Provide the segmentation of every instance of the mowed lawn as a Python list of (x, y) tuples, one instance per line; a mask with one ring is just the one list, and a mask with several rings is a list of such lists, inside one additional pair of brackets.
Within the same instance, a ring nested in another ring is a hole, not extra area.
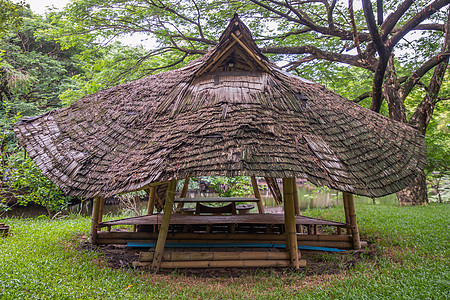
[[(73, 216), (60, 220), (50, 220), (46, 218), (28, 219), (0, 219), (0, 222), (11, 226), (11, 236), (0, 239), (0, 299), (298, 299), (450, 299), (450, 204), (435, 204), (421, 207), (409, 207), (357, 205), (357, 214), (362, 238), (371, 242), (371, 249), (378, 254), (364, 257), (351, 266), (343, 266), (341, 271), (334, 274), (323, 273), (316, 275), (304, 269), (297, 272), (266, 269), (242, 271), (238, 277), (217, 276), (207, 277), (177, 271), (154, 274), (147, 270), (127, 268), (121, 269), (108, 269), (100, 252), (83, 250), (77, 236), (88, 234), (89, 218)], [(343, 207), (338, 207), (306, 211), (305, 215), (343, 221)], [(327, 260), (333, 261), (333, 255), (326, 254)]]

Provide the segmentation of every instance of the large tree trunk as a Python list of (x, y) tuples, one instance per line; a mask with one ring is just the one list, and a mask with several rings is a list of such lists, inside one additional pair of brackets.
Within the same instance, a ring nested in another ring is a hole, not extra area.
[[(404, 123), (407, 122), (404, 104), (404, 99), (399, 95), (400, 84), (396, 75), (394, 65), (393, 56), (391, 56), (387, 67), (383, 84), (383, 95), (388, 105), (389, 113), (389, 117), (394, 120)], [(397, 193), (397, 197), (400, 205), (419, 205), (428, 203), (426, 180), (425, 173), (422, 171), (416, 179), (405, 189)]]
[(428, 199), (425, 173), (422, 171), (409, 186), (405, 189), (401, 191), (396, 193), (400, 205), (423, 205), (428, 203)]

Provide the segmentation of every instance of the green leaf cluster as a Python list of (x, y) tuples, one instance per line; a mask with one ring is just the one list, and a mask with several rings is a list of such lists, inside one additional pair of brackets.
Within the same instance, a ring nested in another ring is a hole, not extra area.
[(6, 196), (12, 197), (21, 205), (26, 205), (31, 202), (41, 205), (47, 208), (49, 215), (66, 208), (71, 198), (65, 195), (57, 186), (44, 176), (36, 165), (26, 154), (22, 151), (12, 155), (5, 166), (0, 170), (3, 183), (6, 183), (1, 188), (0, 200), (5, 202), (9, 200)]
[(0, 0), (0, 39), (4, 33), (8, 31), (12, 28), (19, 28), (22, 24), (22, 18), (21, 14), (25, 5), (25, 1), (21, 1), (17, 3), (9, 0)]
[(216, 176), (214, 177), (202, 177), (202, 180), (206, 181), (209, 185), (213, 187), (219, 197), (243, 197), (252, 194), (252, 188), (250, 182), (250, 177), (242, 175), (241, 176), (231, 177)]

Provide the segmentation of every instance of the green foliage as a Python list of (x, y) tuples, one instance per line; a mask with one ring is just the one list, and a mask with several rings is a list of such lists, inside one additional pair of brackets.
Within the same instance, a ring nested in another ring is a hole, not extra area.
[(21, 1), (17, 3), (9, 0), (0, 0), (0, 39), (3, 34), (12, 28), (14, 29), (19, 28), (22, 24), (22, 18), (21, 14), (24, 6), (25, 6), (25, 2)]
[(144, 60), (140, 59), (146, 55), (146, 51), (141, 47), (133, 47), (121, 45), (117, 42), (96, 50), (96, 52), (86, 51), (76, 56), (82, 61), (81, 66), (82, 73), (76, 75), (71, 78), (71, 86), (61, 93), (59, 97), (64, 105), (68, 105), (86, 95), (95, 93), (100, 90), (108, 88), (129, 81), (138, 79), (149, 74), (160, 67), (163, 61), (168, 61), (172, 59), (167, 55)]
[(67, 207), (70, 200), (70, 197), (64, 195), (62, 191), (53, 183), (44, 176), (34, 162), (29, 157), (25, 157), (24, 152), (21, 151), (11, 156), (7, 164), (2, 168), (1, 173), (4, 184), (1, 190), (2, 201), (7, 202), (3, 195), (13, 195), (20, 205), (27, 205), (30, 201), (46, 207), (49, 214), (59, 211)]
[(34, 14), (29, 10), (20, 11), (20, 26), (5, 31), (0, 42), (1, 55), (0, 66), (0, 124), (1, 156), (2, 162), (0, 170), (2, 174), (2, 190), (3, 202), (10, 198), (22, 205), (32, 202), (39, 204), (47, 208), (49, 214), (58, 211), (66, 206), (69, 200), (59, 189), (44, 176), (30, 158), (24, 158), (24, 153), (18, 149), (17, 143), (12, 129), (17, 120), (24, 116), (34, 116), (62, 106), (59, 96), (62, 92), (72, 86), (71, 77), (81, 72), (79, 61), (75, 58), (75, 54), (81, 52), (75, 48), (64, 50), (53, 40), (35, 36), (36, 30), (50, 30), (52, 26), (48, 20)]
[(35, 37), (34, 33), (38, 30), (43, 30), (51, 27), (48, 21), (39, 16), (35, 16), (28, 11), (23, 18), (23, 26), (15, 32), (9, 32), (1, 42), (1, 47), (4, 51), (1, 68), (7, 77), (6, 87), (3, 88), (4, 97), (8, 96), (18, 102), (23, 102), (32, 103), (41, 111), (56, 108), (61, 106), (58, 99), (58, 95), (66, 89), (72, 76), (79, 73), (78, 61), (72, 58), (78, 50), (73, 48), (69, 51), (62, 51), (60, 46), (53, 41)]
[(64, 51), (53, 41), (35, 37), (34, 32), (38, 29), (42, 30), (51, 27), (48, 21), (39, 16), (34, 15), (26, 9), (22, 14), (23, 25), (15, 31), (8, 31), (0, 42), (0, 48), (4, 50), (0, 64), (0, 99), (2, 103), (0, 110), (0, 129), (2, 133), (4, 143), (14, 144), (15, 140), (12, 131), (12, 120), (17, 116), (33, 116), (62, 106), (58, 96), (72, 84), (70, 81), (72, 76), (79, 73), (78, 61), (72, 57), (77, 50)]
[(127, 217), (133, 217), (145, 215), (147, 214), (147, 207), (143, 208), (138, 208), (141, 206), (139, 205), (143, 198), (147, 196), (146, 192), (142, 190), (142, 191), (131, 192), (125, 194), (117, 195), (117, 200), (118, 198), (119, 202), (123, 208), (121, 210), (121, 214)]
[(250, 182), (250, 177), (241, 175), (243, 176), (231, 177), (224, 177), (220, 176), (214, 177), (203, 177), (203, 180), (207, 182), (214, 188), (216, 192), (219, 197), (242, 197), (250, 195), (252, 192), (252, 188)]
[(450, 121), (450, 114), (449, 110), (441, 110), (430, 123), (427, 129), (426, 141), (427, 145), (427, 163), (426, 170), (427, 180), (430, 184), (430, 188), (434, 194), (429, 198), (433, 201), (444, 202), (450, 201)]

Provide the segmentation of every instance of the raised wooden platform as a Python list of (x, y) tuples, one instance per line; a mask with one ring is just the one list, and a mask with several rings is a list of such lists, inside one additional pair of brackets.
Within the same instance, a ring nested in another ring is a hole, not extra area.
[[(275, 224), (280, 225), (284, 224), (284, 214), (257, 214), (235, 215), (210, 216), (198, 215), (172, 214), (170, 221), (170, 225), (197, 225), (204, 224), (202, 225), (225, 224), (261, 224), (270, 225)], [(103, 222), (98, 225), (98, 228), (119, 225), (152, 225), (161, 224), (162, 220), (162, 214), (153, 214), (155, 215), (150, 215), (123, 219), (111, 221)], [(326, 225), (331, 226), (342, 227), (347, 228), (349, 224), (303, 216), (296, 216), (295, 219), (297, 225)]]
[[(173, 214), (170, 220), (170, 226), (166, 243), (269, 243), (278, 244), (287, 242), (284, 232), (284, 214), (258, 214), (213, 216), (197, 215)], [(162, 214), (157, 214), (104, 222), (100, 223), (97, 228), (107, 227), (108, 231), (101, 231), (97, 233), (97, 244), (126, 244), (130, 242), (154, 242), (158, 239), (159, 226), (162, 221)], [(297, 234), (298, 244), (306, 246), (331, 247), (348, 249), (353, 247), (351, 235), (343, 235), (350, 226), (344, 223), (302, 216), (295, 216), (296, 225), (303, 227), (304, 231)], [(133, 225), (137, 232), (117, 231), (110, 231), (112, 226), (118, 226)], [(326, 231), (320, 231), (317, 227), (328, 227)]]

